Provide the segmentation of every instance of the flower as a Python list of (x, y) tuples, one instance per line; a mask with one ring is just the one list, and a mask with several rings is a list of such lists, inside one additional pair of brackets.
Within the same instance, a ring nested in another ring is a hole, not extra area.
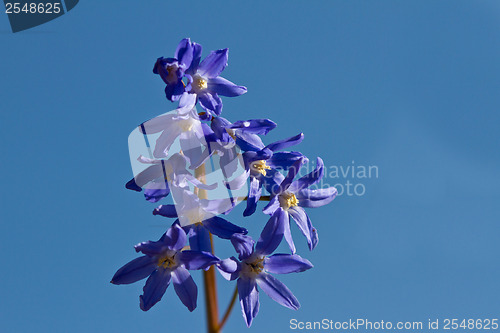
[(197, 287), (188, 270), (194, 270), (205, 269), (219, 261), (213, 254), (201, 251), (182, 250), (186, 243), (187, 236), (183, 229), (175, 222), (158, 241), (148, 241), (135, 245), (136, 252), (141, 252), (145, 255), (131, 261), (119, 269), (112, 278), (111, 283), (118, 285), (123, 284), (130, 284), (148, 277), (140, 297), (140, 308), (145, 312), (160, 301), (171, 281), (178, 296), (182, 303), (192, 312), (197, 306)]
[(271, 198), (269, 204), (263, 209), (263, 213), (271, 215), (268, 225), (276, 222), (284, 224), (284, 236), (292, 252), (295, 253), (295, 248), (290, 229), (290, 216), (291, 216), (307, 240), (310, 251), (315, 248), (318, 242), (318, 235), (309, 218), (304, 209), (308, 207), (313, 208), (322, 206), (331, 202), (337, 194), (336, 188), (332, 187), (317, 189), (310, 189), (309, 187), (317, 183), (323, 177), (324, 171), (324, 165), (321, 158), (317, 158), (316, 167), (312, 172), (294, 181), (295, 176), (303, 163), (303, 159), (298, 160), (290, 167), (287, 175), (279, 185), (276, 184), (271, 190)]
[(246, 324), (250, 327), (259, 310), (259, 292), (257, 286), (261, 288), (268, 296), (278, 303), (291, 309), (297, 310), (300, 306), (299, 302), (290, 290), (270, 273), (279, 274), (285, 274), (295, 272), (302, 272), (314, 267), (309, 261), (295, 254), (279, 254), (269, 255), (275, 251), (281, 240), (279, 235), (284, 233), (283, 224), (275, 223), (266, 226), (254, 248), (254, 241), (248, 236), (236, 234), (230, 239), (239, 256), (239, 260), (234, 257), (220, 261), (216, 265), (221, 275), (228, 280), (237, 280), (237, 285), (240, 303)]
[(185, 91), (185, 87), (182, 79), (186, 70), (188, 70), (193, 60), (194, 53), (197, 48), (201, 49), (201, 45), (191, 42), (189, 38), (182, 39), (176, 49), (174, 58), (165, 58), (161, 57), (157, 59), (153, 69), (153, 73), (158, 74), (166, 84), (165, 93), (168, 100), (173, 101), (177, 101)]
[(228, 57), (228, 48), (213, 51), (200, 63), (202, 48), (201, 47), (194, 48), (193, 59), (192, 63), (186, 75), (188, 79), (188, 85), (185, 89), (192, 94), (196, 94), (198, 100), (203, 109), (212, 115), (220, 115), (222, 108), (222, 101), (218, 95), (232, 97), (239, 96), (247, 92), (247, 87), (239, 86), (224, 78), (219, 76), (227, 65)]
[(283, 180), (283, 176), (277, 169), (288, 170), (299, 158), (302, 162), (307, 159), (300, 152), (275, 152), (278, 150), (284, 149), (302, 142), (304, 136), (301, 132), (300, 134), (286, 139), (277, 141), (266, 146), (262, 144), (251, 147), (251, 150), (243, 153), (243, 159), (247, 173), (239, 176), (226, 184), (229, 189), (238, 189), (246, 183), (247, 178), (250, 178), (250, 183), (249, 192), (247, 198), (247, 206), (243, 214), (245, 216), (252, 215), (255, 211), (262, 192), (262, 186), (269, 191), (275, 185)]
[(172, 192), (177, 205), (161, 205), (154, 210), (152, 214), (172, 218), (180, 218), (175, 221), (180, 223), (188, 234), (191, 249), (210, 252), (210, 245), (209, 232), (223, 239), (230, 239), (235, 233), (244, 234), (248, 232), (246, 229), (233, 224), (218, 215), (229, 211), (234, 207), (234, 203), (229, 199), (214, 199), (210, 200), (204, 199), (199, 199), (194, 193), (184, 190), (177, 190)]
[(183, 154), (175, 153), (166, 160), (159, 160), (147, 158), (142, 155), (138, 157), (138, 162), (151, 165), (139, 173), (126, 184), (126, 188), (140, 192), (144, 187), (144, 195), (147, 201), (156, 202), (169, 195), (171, 187), (176, 188), (189, 189), (188, 182), (201, 189), (212, 190), (218, 187), (216, 183), (208, 185), (201, 182), (186, 169), (187, 159)]

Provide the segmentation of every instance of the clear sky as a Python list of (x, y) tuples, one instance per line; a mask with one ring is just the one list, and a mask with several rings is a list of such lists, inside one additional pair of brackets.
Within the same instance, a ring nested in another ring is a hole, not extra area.
[[(6, 14), (0, 13), (0, 120), (2, 193), (0, 203), (0, 249), (3, 255), (0, 282), (0, 332), (203, 332), (205, 315), (201, 293), (196, 312), (186, 311), (170, 287), (162, 301), (145, 314), (138, 307), (143, 283), (119, 287), (108, 283), (117, 268), (135, 257), (134, 243), (159, 237), (171, 221), (151, 214), (153, 206), (123, 186), (132, 176), (126, 139), (137, 124), (174, 108), (164, 97), (162, 80), (151, 71), (158, 56), (172, 56), (178, 41), (186, 36), (203, 45), (205, 51), (229, 47), (229, 64), (223, 76), (249, 88), (245, 96), (224, 100), (223, 116), (231, 120), (268, 117), (279, 124), (265, 142), (304, 132), (305, 140), (298, 148), (311, 159), (321, 155), (330, 172), (337, 168), (377, 166), (378, 178), (346, 177), (329, 172), (329, 184), (357, 184), (364, 196), (342, 194), (328, 206), (308, 211), (321, 239), (317, 249), (311, 253), (297, 229), (292, 226), (299, 252), (316, 266), (311, 271), (280, 277), (301, 301), (302, 308), (297, 312), (281, 307), (261, 292), (261, 310), (249, 332), (289, 332), (289, 320), (315, 321), (326, 318), (338, 321), (361, 318), (376, 321), (423, 321), (450, 318), (496, 318), (500, 307), (500, 153), (500, 61), (500, 5), (498, 1), (217, 1), (81, 1), (71, 12), (44, 25), (12, 35)], [(230, 215), (233, 222), (248, 227), (253, 237), (268, 219), (262, 213), (244, 220), (239, 209)], [(247, 330), (237, 307), (227, 325), (226, 333)], [(220, 279), (221, 307), (225, 307), (234, 285)], [(226, 256), (233, 255), (225, 244), (214, 244)], [(201, 278), (195, 274), (201, 292)]]

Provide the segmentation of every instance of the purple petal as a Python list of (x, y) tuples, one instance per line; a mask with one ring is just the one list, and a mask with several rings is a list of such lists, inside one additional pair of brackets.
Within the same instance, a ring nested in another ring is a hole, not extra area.
[(168, 205), (161, 205), (154, 209), (153, 214), (154, 215), (160, 215), (166, 217), (172, 218), (176, 218), (178, 217), (175, 206), (170, 204)]
[(239, 277), (239, 270), (240, 266), (236, 258), (232, 257), (231, 258), (225, 259), (216, 264), (220, 274), (227, 280), (231, 281), (234, 280)]
[(160, 301), (166, 290), (170, 282), (171, 278), (171, 271), (163, 269), (158, 269), (151, 274), (147, 280), (145, 285), (143, 289), (143, 295), (140, 296), (140, 307), (143, 311), (147, 311), (155, 304)]
[(197, 287), (189, 272), (184, 268), (182, 266), (178, 266), (175, 270), (172, 271), (172, 279), (174, 286), (175, 291), (182, 302), (191, 312), (196, 308), (197, 304)]
[(177, 111), (179, 115), (184, 115), (188, 113), (192, 110), (196, 103), (196, 94), (191, 94), (187, 92), (183, 93), (179, 100), (179, 103)]
[(213, 234), (221, 238), (225, 239), (229, 239), (236, 233), (247, 234), (248, 231), (246, 229), (233, 224), (224, 219), (217, 216), (207, 219), (202, 222), (205, 227)]
[(296, 310), (300, 308), (300, 304), (290, 290), (282, 283), (271, 275), (266, 273), (262, 273), (258, 275), (257, 280), (258, 286), (272, 299), (278, 303), (282, 305), (291, 309)]
[(264, 228), (257, 243), (255, 252), (264, 255), (268, 255), (272, 253), (277, 248), (281, 241), (283, 237), (284, 233), (285, 223), (288, 223), (287, 219), (288, 215), (282, 208), (278, 208), (274, 214), (271, 217)]
[(224, 69), (227, 65), (228, 57), (228, 48), (215, 51), (212, 51), (200, 64), (198, 68), (198, 74), (209, 79), (217, 77)]
[(242, 188), (246, 183), (249, 176), (250, 171), (245, 171), (245, 172), (239, 175), (230, 181), (226, 181), (225, 184), (226, 188), (230, 189), (231, 190), (238, 190)]
[(178, 81), (172, 84), (168, 84), (165, 88), (165, 94), (167, 99), (173, 102), (179, 100), (181, 96), (185, 91), (184, 85), (182, 81), (182, 80), (179, 79)]
[(142, 188), (137, 185), (135, 180), (133, 177), (131, 180), (127, 182), (125, 186), (127, 189), (139, 192), (143, 191), (142, 190)]
[[(273, 196), (270, 200), (270, 202), (264, 207), (263, 212), (265, 214), (271, 215), (275, 213), (280, 207), (280, 205), (279, 200), (277, 196)], [(272, 194), (274, 193), (272, 192), (271, 192)]]
[(287, 254), (275, 254), (264, 259), (264, 266), (265, 270), (271, 273), (281, 274), (285, 274), (297, 272), (301, 272), (309, 269), (314, 266), (307, 260), (295, 254), (291, 255)]
[(279, 168), (281, 169), (286, 170), (292, 166), (295, 162), (301, 158), (305, 158), (305, 156), (298, 152), (277, 152), (273, 154), (271, 158), (266, 161), (267, 165), (275, 168)]
[(139, 125), (139, 128), (142, 134), (148, 135), (161, 132), (161, 131), (165, 130), (176, 116), (174, 113), (168, 113), (156, 117), (149, 120)]
[(250, 257), (253, 253), (253, 248), (255, 243), (253, 239), (249, 236), (244, 235), (240, 234), (234, 234), (231, 238), (231, 242), (239, 256), (239, 260), (244, 260)]
[(185, 70), (186, 69), (191, 65), (193, 58), (193, 47), (191, 42), (189, 38), (184, 38), (186, 39), (181, 40), (177, 47), (176, 51), (175, 52), (175, 57)]
[(156, 141), (155, 147), (152, 155), (156, 158), (163, 158), (167, 156), (170, 148), (174, 142), (177, 137), (181, 134), (182, 130), (177, 124), (176, 122), (172, 122), (161, 134)]
[(256, 134), (242, 131), (236, 131), (235, 135), (236, 137), (236, 142), (242, 151), (259, 151), (264, 148), (264, 145), (260, 137)]
[(135, 186), (142, 188), (148, 183), (156, 179), (164, 179), (165, 177), (163, 169), (161, 164), (155, 164), (148, 167), (134, 177), (135, 181)]
[(318, 157), (317, 159), (316, 166), (315, 170), (304, 176), (299, 179), (292, 184), (289, 189), (290, 191), (295, 192), (308, 187), (318, 182), (323, 177), (324, 173), (324, 165), (322, 159)]
[(250, 327), (254, 318), (257, 316), (259, 309), (259, 293), (257, 289), (256, 281), (254, 279), (244, 278), (240, 278), (237, 282), (237, 286), (239, 295), (240, 303), (242, 310), (243, 316), (248, 327)]
[(207, 85), (209, 90), (214, 92), (222, 96), (230, 97), (234, 97), (239, 96), (247, 92), (247, 88), (243, 86), (239, 86), (228, 80), (224, 78), (220, 77), (216, 77), (209, 79)]
[(312, 225), (310, 220), (305, 211), (302, 207), (294, 206), (296, 207), (291, 207), (288, 211), (288, 212), (292, 217), (301, 231), (304, 236), (306, 237), (310, 250), (312, 250), (312, 234), (311, 236), (312, 229)]
[(134, 246), (136, 252), (141, 252), (146, 255), (150, 257), (154, 257), (159, 255), (163, 253), (167, 248), (167, 247), (164, 242), (165, 235), (163, 235), (161, 239), (158, 241), (150, 241), (142, 242)]
[(210, 236), (208, 231), (202, 224), (194, 224), (184, 227), (189, 229), (188, 235), (190, 247), (192, 251), (198, 251), (211, 252), (211, 247)]
[(118, 285), (123, 284), (130, 284), (145, 278), (149, 276), (152, 272), (156, 270), (157, 266), (150, 257), (146, 256), (142, 256), (131, 261), (119, 269), (112, 278), (111, 283)]
[(196, 251), (191, 250), (187, 250), (179, 253), (178, 255), (180, 260), (185, 266), (189, 270), (194, 270), (205, 269), (216, 263), (220, 261), (217, 257), (210, 253), (206, 252)]
[(217, 115), (219, 115), (222, 108), (222, 103), (215, 93), (213, 94), (209, 92), (206, 92), (197, 96), (201, 105), (206, 111), (211, 112)]
[(184, 230), (180, 227), (178, 223), (174, 223), (167, 231), (166, 233), (165, 244), (172, 250), (176, 251), (180, 251), (186, 244), (187, 240), (187, 236)]
[(191, 65), (186, 72), (190, 74), (194, 74), (196, 71), (199, 65), (201, 58), (202, 50), (202, 46), (199, 44), (194, 42), (192, 43), (193, 51), (193, 59)]
[(250, 186), (248, 195), (247, 200), (247, 206), (243, 213), (243, 216), (248, 216), (252, 215), (255, 211), (257, 207), (257, 202), (259, 201), (262, 192), (261, 183), (257, 178), (253, 177), (251, 177)]
[(272, 129), (276, 128), (277, 124), (272, 121), (268, 119), (253, 119), (245, 121), (237, 121), (232, 124), (228, 128), (234, 129), (238, 129), (239, 131), (261, 135), (265, 135)]
[(154, 182), (154, 181), (146, 185), (146, 187), (144, 190), (144, 195), (147, 201), (155, 203), (164, 198), (170, 193), (170, 189), (169, 189), (167, 181), (166, 180), (162, 182)]
[(297, 135), (286, 139), (277, 141), (266, 146), (266, 148), (268, 148), (272, 150), (272, 151), (276, 151), (288, 148), (289, 147), (301, 143), (304, 137), (303, 133), (301, 133)]
[(299, 201), (299, 206), (303, 207), (314, 208), (320, 207), (329, 203), (336, 197), (337, 193), (337, 189), (332, 186), (332, 187), (313, 190), (309, 189), (303, 189), (296, 192), (296, 197)]
[(287, 190), (290, 186), (291, 183), (292, 185), (293, 180), (298, 173), (304, 161), (304, 158), (300, 158), (295, 162), (294, 162), (292, 166), (289, 168), (287, 176), (285, 178), (280, 185), (279, 193), (280, 192), (281, 193)]
[(295, 254), (296, 250), (292, 236), (290, 228), (290, 218), (287, 211), (286, 215), (287, 215), (286, 221), (284, 225), (284, 237), (286, 241), (289, 246), (290, 250), (292, 254)]

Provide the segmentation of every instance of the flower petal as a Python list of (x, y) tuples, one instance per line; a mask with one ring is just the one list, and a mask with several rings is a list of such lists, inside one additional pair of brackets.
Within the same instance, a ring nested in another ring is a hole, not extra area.
[(154, 181), (146, 185), (146, 187), (144, 190), (144, 195), (147, 201), (155, 203), (164, 198), (170, 193), (170, 189), (169, 189), (167, 181), (166, 180), (162, 182), (156, 182)]
[(261, 196), (262, 191), (261, 184), (260, 180), (254, 177), (251, 177), (250, 184), (249, 192), (247, 198), (247, 206), (243, 213), (243, 216), (248, 216), (252, 215), (255, 211), (257, 207), (257, 203), (259, 200)]
[(175, 52), (175, 57), (185, 70), (186, 69), (191, 65), (193, 58), (193, 47), (191, 42), (189, 38), (184, 38), (186, 39), (181, 40), (177, 47), (176, 51)]
[(304, 162), (304, 158), (300, 158), (295, 162), (294, 162), (292, 166), (288, 169), (288, 173), (284, 180), (280, 183), (279, 193), (281, 193), (285, 191), (289, 188), (293, 181), (293, 180), (298, 173), (301, 167)]
[(331, 187), (312, 190), (310, 189), (303, 189), (296, 192), (296, 197), (299, 201), (299, 206), (304, 207), (314, 208), (319, 207), (325, 205), (329, 203), (336, 197), (337, 193), (337, 189), (333, 186)]
[(186, 307), (192, 312), (196, 308), (197, 304), (197, 287), (193, 279), (187, 269), (179, 265), (175, 270), (172, 271), (172, 279), (174, 286), (174, 288), (179, 298)]
[(244, 235), (240, 234), (234, 234), (231, 238), (231, 242), (239, 256), (239, 260), (244, 260), (248, 258), (252, 255), (254, 251), (253, 248), (255, 243), (253, 239), (249, 236)]
[(159, 241), (150, 241), (142, 242), (134, 246), (136, 252), (141, 252), (146, 255), (150, 257), (154, 257), (159, 255), (168, 249), (164, 242), (165, 235), (165, 233)]
[(166, 232), (165, 243), (170, 249), (176, 251), (180, 251), (186, 244), (187, 240), (187, 236), (185, 232), (176, 221)]
[(310, 220), (305, 211), (302, 207), (296, 206), (295, 207), (291, 207), (288, 211), (288, 212), (292, 217), (301, 231), (304, 236), (306, 237), (310, 250), (312, 250), (312, 234), (311, 236), (312, 229), (312, 225)]
[(246, 132), (261, 135), (265, 135), (272, 129), (276, 128), (277, 124), (269, 119), (250, 119), (252, 120), (241, 121), (237, 121), (232, 124), (227, 128), (233, 129), (237, 129), (242, 132)]
[(191, 250), (197, 251), (201, 251), (210, 252), (211, 248), (210, 236), (208, 230), (201, 224), (192, 224), (183, 228), (187, 228), (188, 232), (189, 242)]
[(202, 46), (199, 44), (194, 42), (192, 43), (193, 51), (193, 59), (191, 65), (186, 72), (190, 74), (194, 74), (196, 71), (199, 65), (201, 58), (202, 50)]
[(214, 217), (207, 219), (202, 222), (205, 227), (213, 234), (221, 238), (225, 239), (229, 239), (236, 233), (247, 234), (248, 231), (246, 229), (233, 224), (222, 218), (215, 215)]
[(118, 285), (123, 284), (130, 284), (145, 278), (149, 276), (152, 272), (156, 270), (157, 266), (150, 257), (146, 256), (142, 256), (131, 261), (119, 269), (114, 275), (111, 281), (111, 283)]
[(225, 279), (230, 281), (234, 280), (239, 277), (239, 270), (240, 266), (239, 263), (236, 258), (232, 257), (231, 258), (225, 259), (216, 264), (217, 269), (218, 268), (219, 272)]
[(215, 51), (212, 51), (200, 64), (198, 68), (198, 74), (209, 79), (217, 77), (224, 69), (227, 65), (228, 57), (228, 48)]
[(269, 274), (262, 273), (257, 276), (257, 283), (260, 288), (272, 299), (278, 303), (282, 305), (291, 309), (296, 310), (300, 308), (300, 304), (290, 290), (281, 282)]
[(192, 110), (196, 103), (196, 98), (197, 98), (196, 94), (191, 94), (186, 92), (181, 95), (181, 96), (179, 100), (179, 103), (177, 111), (179, 115), (184, 115), (188, 113)]
[(220, 77), (216, 77), (209, 79), (207, 85), (209, 90), (214, 92), (222, 96), (230, 97), (234, 97), (239, 96), (247, 92), (247, 88), (243, 86), (239, 86), (228, 80), (224, 78)]
[(222, 107), (222, 102), (219, 97), (214, 93), (206, 92), (197, 96), (199, 97), (198, 98), (200, 103), (203, 108), (204, 109), (215, 114), (216, 115), (220, 115), (220, 114)]
[(296, 250), (292, 236), (290, 226), (290, 218), (287, 212), (287, 220), (284, 225), (284, 237), (286, 241), (289, 246), (290, 250), (292, 254), (295, 254)]
[(301, 143), (304, 137), (303, 133), (301, 133), (297, 135), (286, 139), (277, 141), (266, 146), (266, 148), (268, 148), (273, 151), (276, 151), (284, 149), (297, 144)]
[(264, 255), (268, 255), (272, 253), (279, 245), (283, 237), (284, 233), (285, 223), (288, 223), (288, 215), (282, 208), (278, 208), (271, 217), (264, 228), (257, 243), (255, 252)]
[(255, 279), (243, 278), (239, 278), (237, 282), (238, 293), (242, 310), (243, 316), (248, 327), (250, 327), (254, 318), (256, 317), (259, 311), (259, 294), (256, 283)]
[(271, 158), (266, 161), (267, 165), (275, 168), (279, 168), (285, 170), (286, 170), (292, 166), (295, 162), (301, 158), (308, 159), (305, 156), (298, 152), (277, 152), (273, 154)]
[(189, 270), (194, 270), (205, 269), (216, 263), (220, 261), (219, 258), (208, 252), (195, 251), (191, 250), (185, 250), (178, 254), (180, 260), (185, 266)]
[(281, 274), (285, 274), (297, 272), (301, 272), (309, 269), (313, 267), (313, 266), (308, 260), (303, 258), (298, 255), (294, 254), (293, 255), (287, 254), (275, 254), (264, 259), (264, 266), (265, 270), (271, 273)]
[(272, 192), (270, 192), (272, 196), (269, 203), (264, 207), (263, 212), (265, 214), (271, 215), (275, 213), (278, 208), (279, 210), (280, 205), (278, 197)]
[(161, 205), (154, 209), (153, 211), (153, 215), (160, 215), (166, 217), (172, 218), (176, 218), (178, 217), (175, 205), (168, 204), (170, 205)]
[(295, 192), (308, 187), (318, 182), (323, 177), (324, 173), (324, 164), (321, 158), (317, 158), (316, 166), (315, 170), (293, 182), (289, 189), (290, 191)]
[(253, 133), (242, 131), (236, 131), (235, 135), (237, 144), (242, 151), (258, 151), (264, 148), (264, 144), (259, 136)]
[(143, 289), (143, 295), (140, 296), (140, 307), (143, 311), (147, 311), (158, 302), (160, 301), (166, 290), (169, 285), (171, 278), (171, 271), (163, 269), (158, 269), (151, 274), (147, 280), (145, 285)]

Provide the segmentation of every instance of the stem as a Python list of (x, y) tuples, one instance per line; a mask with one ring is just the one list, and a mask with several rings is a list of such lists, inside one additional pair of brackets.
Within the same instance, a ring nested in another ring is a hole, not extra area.
[[(268, 195), (264, 195), (266, 196), (261, 196), (259, 200), (260, 201), (270, 201), (270, 196)], [(248, 199), (248, 197), (246, 196), (244, 197), (237, 197), (236, 200), (239, 201), (244, 201)]]
[(238, 290), (236, 286), (231, 299), (231, 300), (221, 321), (219, 325), (219, 329), (222, 329), (229, 317), (236, 301), (238, 294)]
[[(218, 321), (219, 314), (218, 313), (218, 305), (216, 285), (216, 280), (215, 267), (211, 266), (207, 271), (203, 271), (204, 282), (205, 296), (206, 309), (207, 319), (207, 329), (208, 333), (219, 333), (221, 332), (219, 328)], [(206, 183), (205, 173), (205, 167), (206, 166), (202, 165), (195, 170), (195, 175), (202, 183)], [(198, 189), (197, 194), (200, 199), (207, 199), (206, 190)], [(213, 239), (210, 233), (211, 252), (213, 253)]]

